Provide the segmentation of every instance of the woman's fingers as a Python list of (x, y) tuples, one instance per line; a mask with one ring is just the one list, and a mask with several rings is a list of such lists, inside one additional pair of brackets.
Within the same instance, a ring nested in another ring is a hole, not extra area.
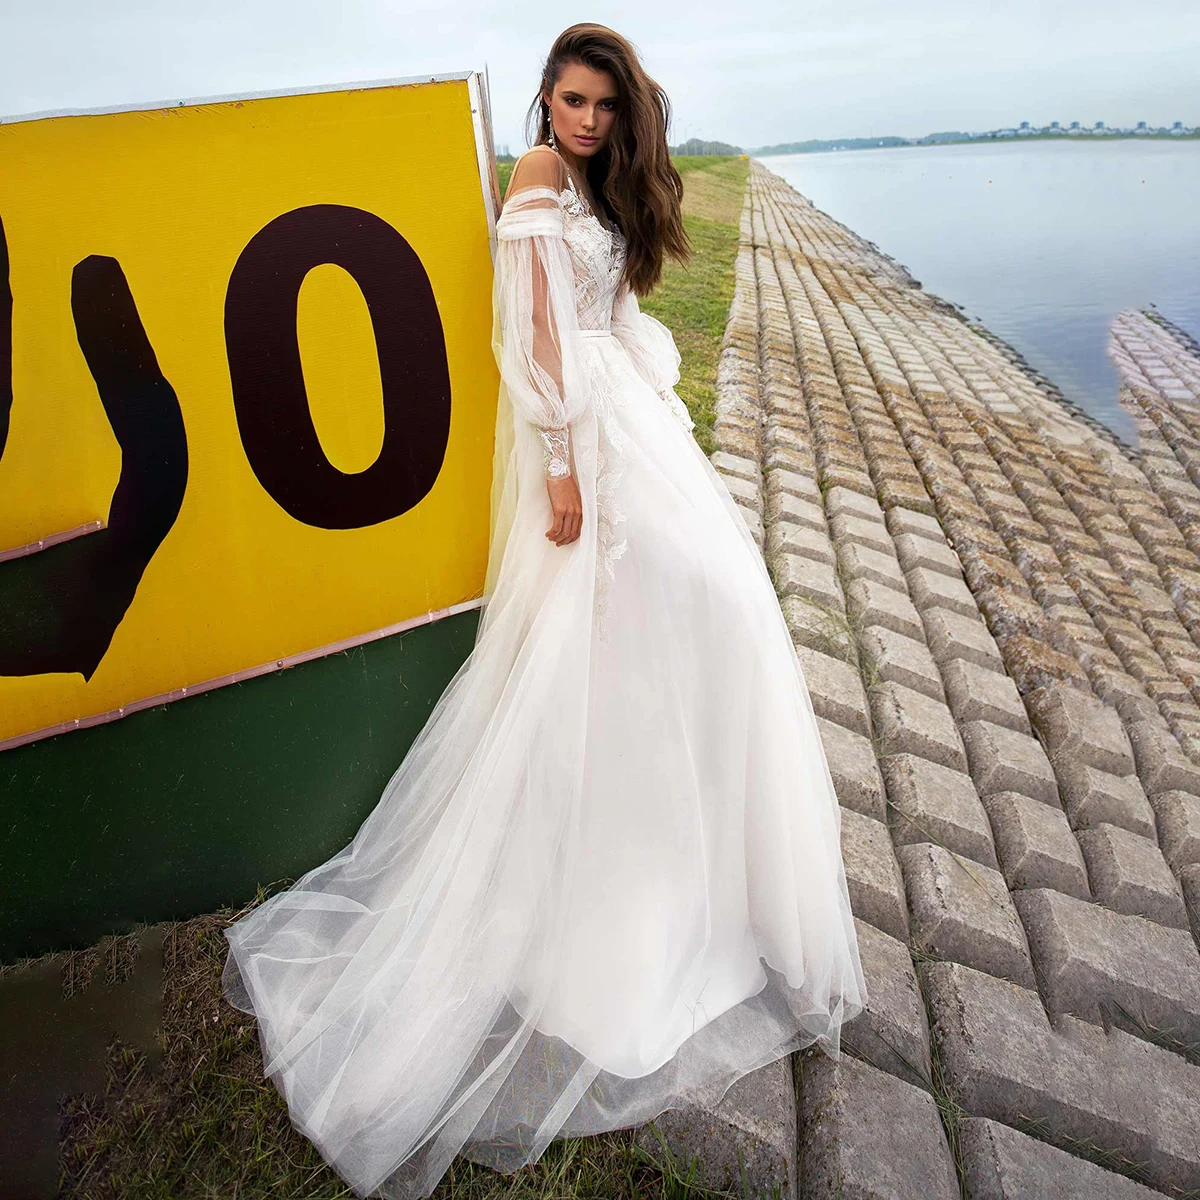
[(555, 512), (556, 521), (547, 533), (547, 537), (558, 545), (567, 545), (579, 538), (581, 530), (581, 512), (567, 508)]
[(556, 515), (556, 522), (550, 538), (558, 545), (564, 545), (569, 540), (570, 520), (568, 512), (561, 509)]

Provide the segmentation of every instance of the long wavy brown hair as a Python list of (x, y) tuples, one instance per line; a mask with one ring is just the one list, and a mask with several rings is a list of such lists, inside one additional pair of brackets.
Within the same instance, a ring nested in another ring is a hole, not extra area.
[[(606, 146), (587, 160), (587, 177), (592, 192), (626, 239), (627, 250), (623, 277), (638, 296), (646, 296), (660, 282), (665, 254), (685, 264), (692, 252), (682, 219), (683, 181), (670, 159), (667, 132), (671, 117), (671, 104), (664, 90), (643, 68), (633, 44), (610, 28), (596, 23), (576, 23), (557, 37), (544, 64), (538, 93), (526, 116), (526, 135), (532, 147), (549, 141), (550, 111), (543, 97), (551, 95), (565, 67), (576, 62), (597, 71), (607, 71), (616, 82), (619, 102)], [(536, 123), (536, 136), (529, 137)]]

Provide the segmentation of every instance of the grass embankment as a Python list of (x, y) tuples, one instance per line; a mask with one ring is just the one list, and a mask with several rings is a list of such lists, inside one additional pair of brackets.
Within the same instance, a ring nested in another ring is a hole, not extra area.
[[(301, 1200), (346, 1198), (352, 1196), (306, 1138), (291, 1127), (286, 1107), (274, 1084), (263, 1078), (261, 1052), (254, 1021), (223, 1002), (219, 980), (227, 946), (221, 931), (236, 914), (221, 912), (166, 926), (161, 1067), (151, 1073), (143, 1056), (116, 1041), (110, 1049), (105, 1096), (70, 1096), (62, 1102), (61, 1195), (80, 1200)], [(672, 329), (683, 358), (679, 392), (693, 413), (699, 444), (711, 452), (717, 359), (733, 290), (738, 228), (748, 166), (746, 159), (704, 156), (675, 159), (686, 186), (685, 223), (695, 254), (688, 268), (668, 263), (661, 287), (641, 305)], [(539, 1162), (510, 1177), (458, 1160), (434, 1193), (434, 1200), (526, 1200), (657, 1197), (673, 1200), (706, 1195), (661, 1149), (654, 1164), (634, 1146), (632, 1129), (597, 1136), (554, 1141)], [(104, 943), (105, 955), (130, 946), (134, 934)], [(501, 188), (506, 188), (511, 165), (501, 163)]]
[[(739, 226), (749, 166), (747, 158), (718, 156), (682, 156), (672, 159), (684, 182), (684, 223), (694, 254), (686, 268), (668, 259), (661, 284), (652, 295), (639, 301), (642, 309), (659, 319), (671, 330), (682, 357), (680, 385), (675, 389), (688, 406), (696, 425), (695, 437), (706, 454), (717, 449), (712, 430), (715, 413), (717, 367), (721, 344), (735, 285), (735, 268)], [(501, 190), (506, 190), (513, 164), (499, 164)]]
[[(219, 982), (227, 945), (221, 931), (236, 914), (220, 912), (165, 926), (161, 1066), (150, 1072), (144, 1055), (114, 1040), (108, 1053), (106, 1095), (72, 1095), (61, 1101), (60, 1197), (81, 1200), (348, 1200), (354, 1195), (322, 1160), (312, 1143), (292, 1127), (286, 1106), (273, 1083), (265, 1079), (255, 1021), (224, 1003)], [(656, 1200), (681, 1200), (722, 1195), (691, 1185), (663, 1148), (656, 1152), (657, 1165), (633, 1144), (633, 1129), (552, 1142), (539, 1162), (509, 1176), (457, 1159), (434, 1192), (432, 1200)], [(101, 943), (102, 959), (136, 957), (136, 933)], [(75, 953), (95, 956), (97, 948)]]

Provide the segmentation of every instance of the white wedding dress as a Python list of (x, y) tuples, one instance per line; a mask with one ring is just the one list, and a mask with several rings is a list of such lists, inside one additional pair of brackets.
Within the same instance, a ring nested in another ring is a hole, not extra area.
[[(839, 846), (840, 815), (802, 673), (764, 563), (729, 493), (695, 441), (678, 395), (679, 355), (670, 333), (620, 285), (624, 241), (591, 213), (563, 168), (568, 188), (528, 187), (508, 196), (497, 225), (493, 347), (500, 369), (490, 560), (477, 642), (349, 846), (229, 926), (223, 986), (230, 1003), (257, 1017), (265, 1070), (286, 1099), (292, 1120), (358, 1196), (427, 1197), (457, 1154), (507, 1173), (538, 1159), (552, 1139), (644, 1124), (668, 1107), (715, 1103), (738, 1077), (815, 1041), (836, 1057), (840, 1028), (867, 1000)], [(583, 502), (582, 535), (566, 547), (553, 544), (546, 479), (563, 461), (577, 478)]]

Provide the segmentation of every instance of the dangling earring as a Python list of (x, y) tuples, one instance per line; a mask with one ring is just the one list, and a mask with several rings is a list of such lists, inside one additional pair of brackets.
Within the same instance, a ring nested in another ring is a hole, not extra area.
[(553, 149), (557, 150), (557, 144), (555, 138), (552, 119), (551, 110), (549, 105), (547, 105), (546, 114), (548, 133), (548, 140), (549, 144)]

